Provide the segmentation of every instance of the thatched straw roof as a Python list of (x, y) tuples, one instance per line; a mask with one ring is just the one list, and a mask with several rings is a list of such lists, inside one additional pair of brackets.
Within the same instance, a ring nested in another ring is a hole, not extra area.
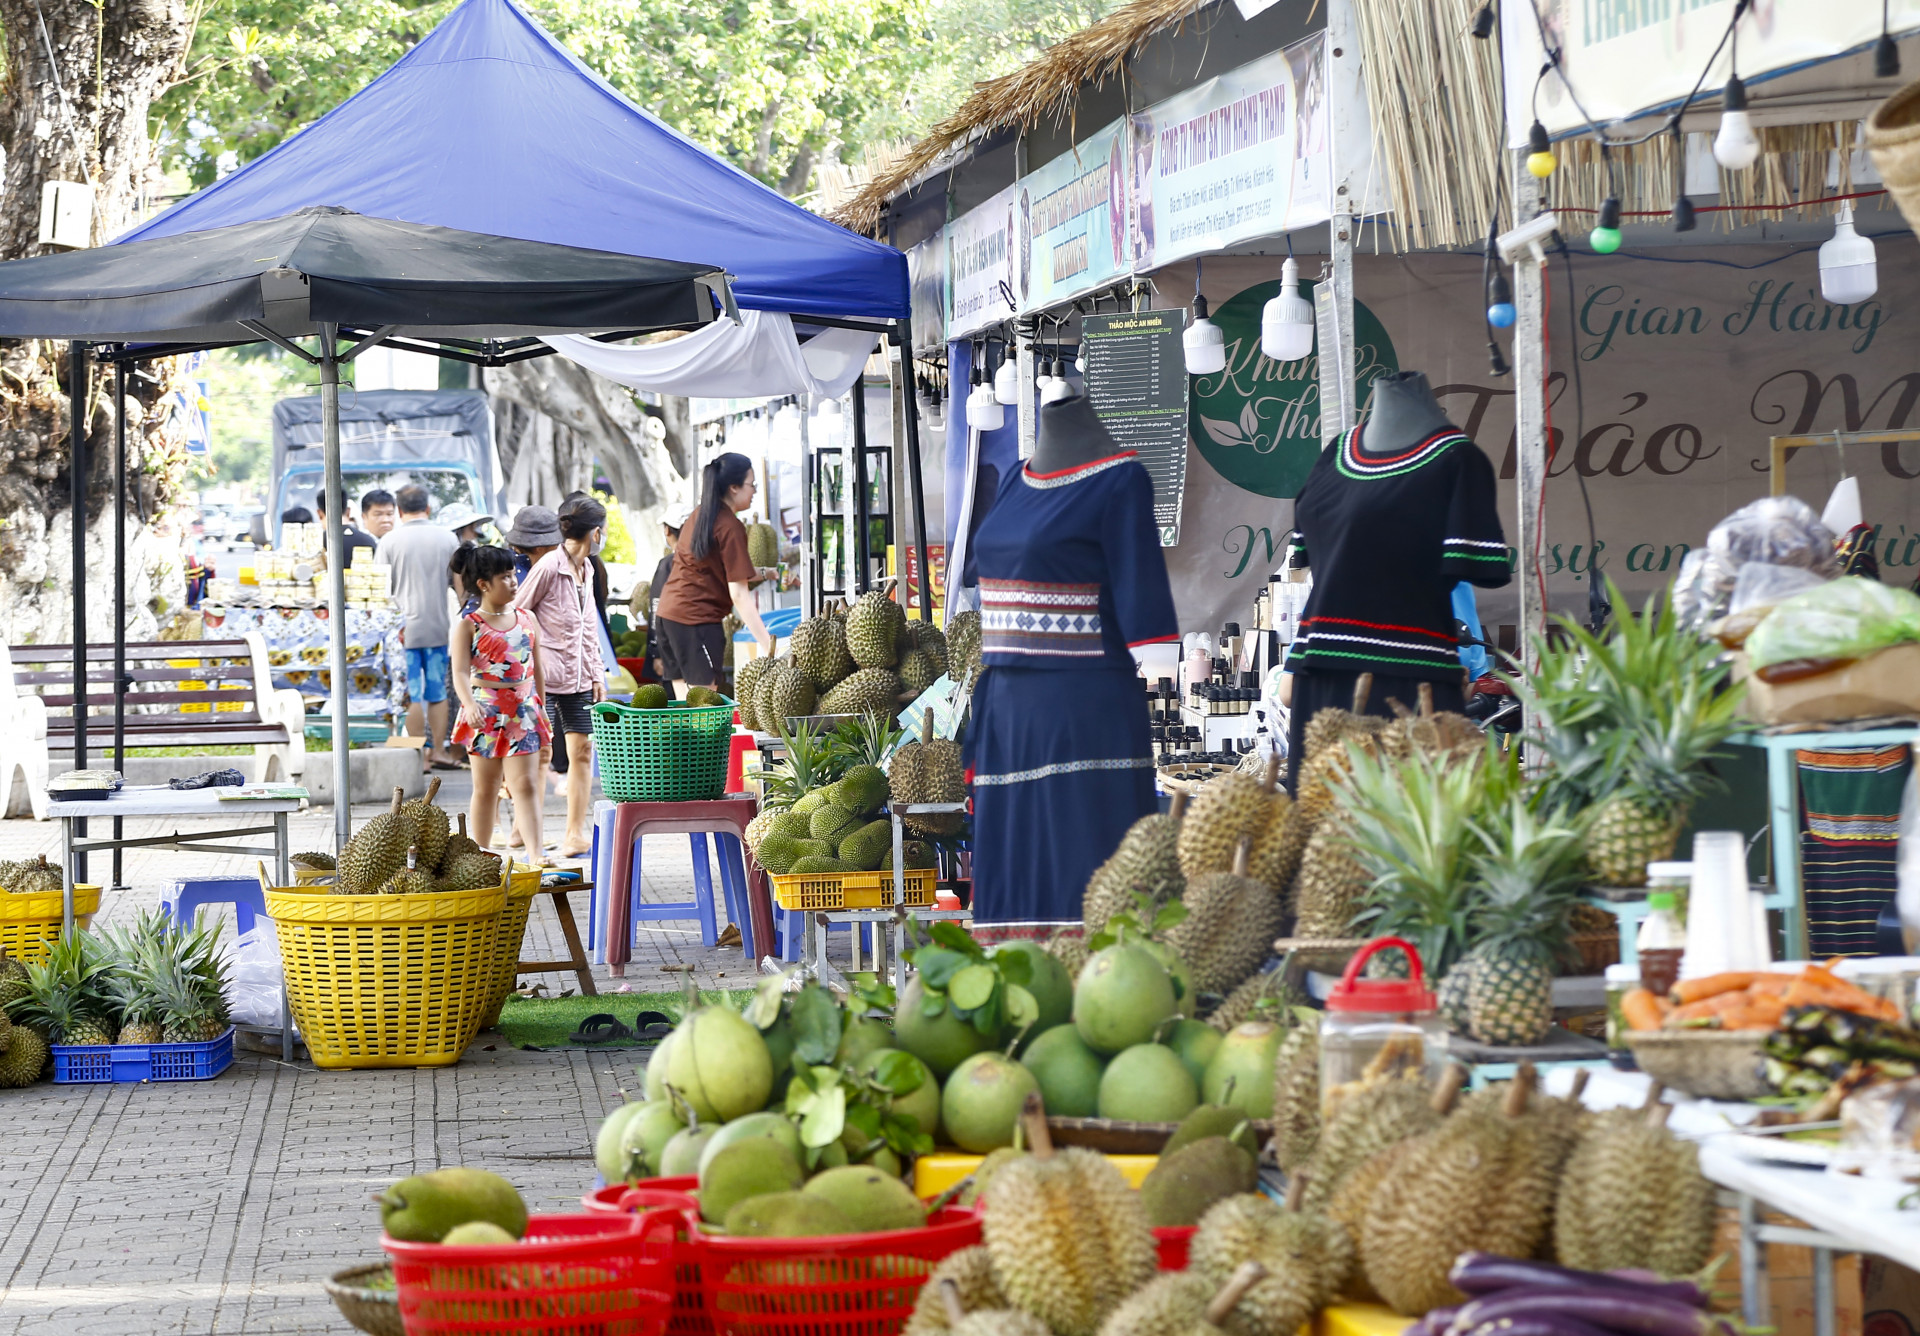
[(828, 215), (834, 221), (862, 234), (875, 234), (884, 202), (910, 185), (945, 154), (975, 138), (1008, 127), (1029, 128), (1047, 117), (1058, 123), (1071, 121), (1082, 84), (1102, 85), (1153, 35), (1182, 21), (1211, 0), (1132, 0), (1105, 18), (1061, 40), (1024, 67), (998, 79), (979, 82), (964, 103), (913, 146), (875, 174), (858, 194)]

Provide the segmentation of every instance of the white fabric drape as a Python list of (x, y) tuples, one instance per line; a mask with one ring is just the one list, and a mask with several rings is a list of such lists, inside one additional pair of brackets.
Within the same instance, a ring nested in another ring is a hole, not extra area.
[(645, 346), (614, 346), (577, 335), (554, 335), (543, 340), (557, 352), (593, 372), (634, 389), (687, 397), (738, 398), (802, 394), (837, 399), (848, 392), (874, 349), (876, 335), (862, 331), (826, 328), (803, 346), (798, 343), (788, 314), (742, 310), (740, 325), (721, 318), (683, 337)]

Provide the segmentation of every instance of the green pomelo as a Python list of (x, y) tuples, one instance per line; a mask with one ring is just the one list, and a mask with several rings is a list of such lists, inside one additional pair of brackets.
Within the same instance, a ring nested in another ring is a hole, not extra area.
[(695, 1175), (701, 1165), (705, 1149), (722, 1128), (720, 1124), (681, 1129), (664, 1144), (659, 1157), (659, 1173), (661, 1177), (681, 1177)]
[(808, 1195), (818, 1197), (832, 1204), (851, 1222), (854, 1232), (864, 1233), (921, 1227), (926, 1221), (926, 1208), (896, 1174), (876, 1166), (852, 1165), (820, 1172), (808, 1181), (803, 1190)]
[(796, 1190), (764, 1194), (737, 1202), (727, 1215), (723, 1228), (728, 1235), (738, 1237), (799, 1237), (846, 1234), (856, 1232), (843, 1213), (825, 1198)]
[(1150, 1222), (1155, 1227), (1196, 1225), (1209, 1208), (1226, 1197), (1255, 1190), (1258, 1174), (1255, 1158), (1223, 1137), (1212, 1137), (1196, 1141), (1171, 1154), (1164, 1154), (1140, 1185), (1140, 1194)]
[(767, 1045), (758, 1030), (728, 1006), (716, 1005), (701, 1008), (683, 1022), (668, 1060), (666, 1079), (704, 1121), (727, 1122), (764, 1108), (772, 1089), (772, 1063)]
[(1022, 1052), (1021, 1063), (1033, 1074), (1049, 1115), (1066, 1117), (1091, 1117), (1097, 1115), (1099, 1087), (1105, 1060), (1087, 1046), (1073, 1025), (1060, 1025), (1042, 1033)]
[(1101, 1118), (1147, 1122), (1179, 1122), (1199, 1103), (1198, 1089), (1178, 1055), (1162, 1044), (1139, 1044), (1122, 1051), (1109, 1062), (1100, 1082), (1098, 1106)]
[(1039, 1090), (1037, 1081), (1027, 1068), (998, 1052), (983, 1052), (966, 1059), (947, 1078), (942, 1098), (941, 1121), (948, 1137), (964, 1150), (980, 1153), (1011, 1144), (1026, 1096)]
[(647, 1106), (643, 1101), (634, 1101), (616, 1107), (602, 1122), (596, 1134), (594, 1155), (596, 1166), (603, 1181), (608, 1184), (623, 1180), (626, 1164), (621, 1150), (623, 1133), (627, 1124)]
[[(938, 1135), (942, 1098), (941, 1084), (924, 1062), (910, 1054), (905, 1055), (919, 1070), (922, 1077), (921, 1084), (911, 1091), (893, 1098), (892, 1112), (915, 1119), (924, 1133), (931, 1137)], [(868, 1055), (856, 1064), (855, 1071), (863, 1077), (871, 1077), (882, 1062), (882, 1054), (890, 1050), (880, 1050)]]
[(1073, 1020), (1084, 1042), (1096, 1052), (1111, 1054), (1150, 1041), (1157, 1027), (1176, 1012), (1173, 983), (1163, 965), (1144, 945), (1130, 942), (1112, 945), (1095, 954), (1081, 970), (1074, 997)]
[(821, 1169), (839, 1167), (849, 1163), (850, 1157), (843, 1140), (833, 1142), (822, 1148), (819, 1155), (816, 1167)]
[(764, 1194), (799, 1189), (805, 1178), (798, 1160), (779, 1141), (763, 1138), (751, 1138), (728, 1147), (709, 1162), (700, 1176), (699, 1195), (702, 1218), (710, 1223), (722, 1223), (737, 1203)]
[(1029, 977), (1024, 986), (1038, 1004), (1039, 1018), (1029, 1031), (1029, 1038), (1071, 1021), (1074, 988), (1073, 980), (1061, 960), (1038, 942), (1030, 940), (1012, 940), (995, 947), (993, 954), (1013, 953), (1023, 956), (1029, 961)]
[(845, 1027), (834, 1060), (834, 1066), (844, 1066), (858, 1063), (870, 1053), (895, 1046), (892, 1026), (885, 1020), (869, 1017), (857, 1017), (850, 1020)]
[(1203, 1079), (1206, 1066), (1222, 1043), (1223, 1037), (1220, 1031), (1202, 1022), (1184, 1018), (1176, 1023), (1163, 1042), (1180, 1056), (1197, 1085)]
[(1163, 1159), (1192, 1143), (1209, 1138), (1219, 1137), (1229, 1139), (1249, 1155), (1257, 1155), (1258, 1141), (1248, 1115), (1236, 1107), (1202, 1103), (1184, 1118), (1159, 1153)]
[(511, 1233), (497, 1225), (487, 1221), (472, 1221), (456, 1226), (441, 1239), (442, 1246), (492, 1246), (517, 1245), (519, 1240)]
[(1192, 982), (1190, 968), (1177, 952), (1163, 942), (1150, 939), (1138, 943), (1157, 960), (1168, 973), (1172, 982), (1177, 1010), (1190, 1014), (1194, 1010), (1196, 996)]
[(490, 1221), (517, 1239), (526, 1232), (527, 1212), (519, 1193), (503, 1178), (487, 1171), (466, 1168), (447, 1168), (403, 1179), (390, 1187), (380, 1198), (383, 1229), (393, 1239), (415, 1242), (439, 1242), (453, 1227), (473, 1221)]
[(646, 1101), (651, 1102), (663, 1101), (667, 1098), (665, 1090), (669, 1060), (681, 1032), (677, 1027), (657, 1046), (648, 1059), (644, 1069), (643, 1088)]
[(794, 1123), (783, 1114), (767, 1111), (748, 1115), (716, 1129), (711, 1139), (706, 1142), (699, 1163), (699, 1170), (704, 1171), (706, 1164), (724, 1147), (755, 1137), (768, 1138), (781, 1142), (798, 1160), (804, 1153), (798, 1130)]
[(882, 1145), (865, 1158), (864, 1163), (888, 1173), (897, 1178), (905, 1178), (905, 1167), (899, 1155), (888, 1146)]
[(1286, 1031), (1270, 1021), (1243, 1021), (1226, 1035), (1206, 1070), (1200, 1086), (1207, 1103), (1232, 1105), (1251, 1118), (1263, 1119), (1272, 1117), (1276, 1058)]
[(620, 1168), (609, 1182), (663, 1176), (661, 1166), (664, 1149), (672, 1138), (684, 1130), (685, 1125), (669, 1099), (655, 1100), (638, 1105), (638, 1111), (627, 1123), (623, 1132), (618, 1157)]
[(925, 995), (922, 981), (917, 974), (901, 993), (895, 1010), (894, 1041), (899, 1048), (919, 1058), (943, 1081), (965, 1060), (991, 1046), (991, 1037), (980, 1034), (973, 1025), (955, 1016), (949, 1007), (942, 1008), (936, 1016), (929, 1018), (921, 1013)]

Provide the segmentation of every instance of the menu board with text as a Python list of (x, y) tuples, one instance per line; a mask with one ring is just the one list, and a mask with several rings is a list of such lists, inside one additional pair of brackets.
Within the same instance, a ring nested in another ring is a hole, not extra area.
[(1155, 517), (1163, 548), (1178, 545), (1185, 478), (1189, 386), (1182, 345), (1184, 309), (1090, 315), (1082, 318), (1088, 396), (1097, 417), (1121, 447), (1134, 450), (1153, 480)]

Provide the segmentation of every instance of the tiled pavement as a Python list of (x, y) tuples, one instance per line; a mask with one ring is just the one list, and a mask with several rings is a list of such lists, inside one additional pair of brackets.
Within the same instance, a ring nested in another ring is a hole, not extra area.
[[(397, 1178), (442, 1165), (467, 1164), (495, 1170), (517, 1184), (534, 1212), (568, 1210), (592, 1182), (591, 1129), (636, 1079), (635, 1052), (517, 1052), (488, 1032), (452, 1068), (331, 1073), (246, 1053), (217, 1081), (178, 1085), (40, 1086), (0, 1093), (0, 1201), (0, 1336), (319, 1333), (350, 1332), (318, 1285), (322, 1276), (378, 1258), (378, 1214), (369, 1198)], [(739, 948), (705, 951), (691, 922), (648, 925), (625, 980), (595, 971), (600, 990), (679, 988), (689, 965), (701, 987), (739, 986), (751, 971)], [(192, 853), (128, 852), (127, 890), (107, 896), (102, 921), (119, 921), (154, 903), (178, 875), (251, 872), (243, 859)], [(650, 844), (644, 869), (648, 899), (690, 899), (691, 867), (686, 842), (664, 838)], [(0, 820), (0, 859), (58, 852), (56, 824)], [(528, 931), (526, 954), (556, 960), (567, 954), (550, 911), (539, 909)], [(293, 848), (325, 847), (331, 830), (330, 808), (292, 817)], [(442, 789), (441, 804), (456, 812), (466, 803), (466, 775), (458, 774)], [(546, 830), (555, 839), (562, 825), (550, 795)], [(555, 993), (574, 985), (570, 974), (541, 979)], [(355, 824), (380, 809), (355, 809)], [(95, 879), (108, 871), (96, 854)]]

